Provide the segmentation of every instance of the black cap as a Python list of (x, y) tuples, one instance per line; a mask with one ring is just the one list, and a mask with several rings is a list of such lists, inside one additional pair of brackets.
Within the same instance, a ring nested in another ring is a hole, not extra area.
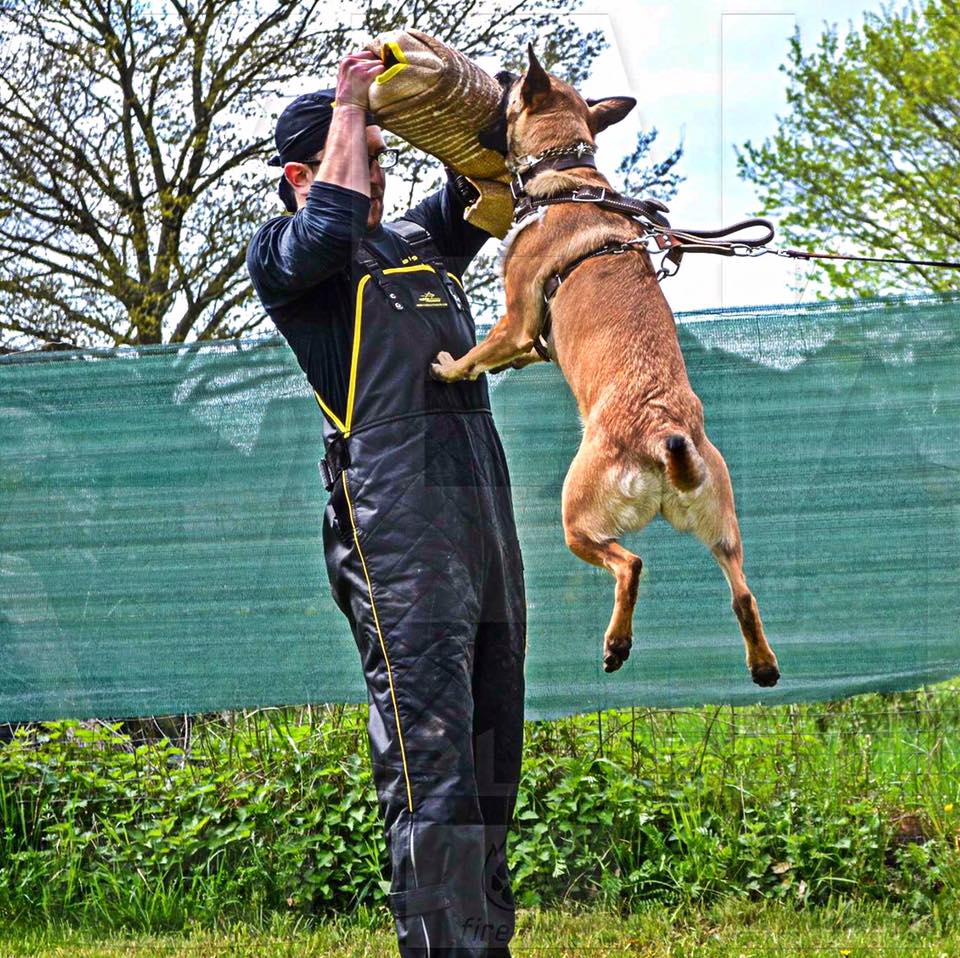
[[(276, 154), (268, 161), (268, 165), (282, 167), (288, 162), (305, 162), (324, 148), (332, 117), (336, 91), (333, 87), (316, 92), (302, 95), (293, 100), (282, 112), (276, 124), (275, 134)], [(296, 197), (293, 188), (282, 175), (277, 189), (286, 209), (293, 213), (297, 210)], [(366, 125), (376, 125), (376, 120), (372, 113), (366, 112)]]

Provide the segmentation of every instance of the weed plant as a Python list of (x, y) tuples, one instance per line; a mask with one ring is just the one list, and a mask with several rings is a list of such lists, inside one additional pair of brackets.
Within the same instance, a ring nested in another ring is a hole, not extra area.
[[(960, 684), (909, 693), (865, 696), (842, 703), (671, 711), (632, 709), (527, 725), (524, 768), (510, 856), (520, 906), (596, 907), (627, 912), (655, 902), (702, 907), (752, 899), (787, 902), (798, 908), (873, 902), (944, 931), (956, 928), (960, 867)], [(124, 722), (58, 722), (20, 728), (0, 750), (0, 922), (22, 925), (69, 922), (74, 926), (148, 933), (241, 923), (266, 928), (281, 915), (309, 924), (335, 915), (372, 928), (385, 921), (386, 859), (368, 761), (364, 707), (279, 708), (189, 718), (185, 735), (139, 742)]]

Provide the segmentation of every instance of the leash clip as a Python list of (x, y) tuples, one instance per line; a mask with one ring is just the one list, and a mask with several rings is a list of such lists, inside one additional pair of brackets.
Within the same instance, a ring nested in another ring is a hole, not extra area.
[(734, 243), (730, 244), (734, 257), (755, 257), (763, 255), (771, 251), (761, 247), (756, 247), (741, 243)]

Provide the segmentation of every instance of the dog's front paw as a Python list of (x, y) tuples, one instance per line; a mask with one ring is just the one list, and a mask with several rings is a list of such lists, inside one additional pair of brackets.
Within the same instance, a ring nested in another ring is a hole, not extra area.
[(454, 374), (455, 360), (449, 352), (441, 351), (436, 357), (430, 368), (430, 374), (433, 379), (445, 382), (454, 382), (458, 377)]
[(605, 672), (610, 673), (617, 671), (628, 658), (632, 644), (632, 637), (628, 636), (608, 637), (604, 640), (603, 655), (603, 667)]

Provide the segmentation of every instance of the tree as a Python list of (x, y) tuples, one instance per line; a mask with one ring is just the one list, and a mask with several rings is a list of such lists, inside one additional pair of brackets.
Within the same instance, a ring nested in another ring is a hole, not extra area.
[[(272, 122), (261, 122), (266, 98), (287, 95), (298, 78), (333, 79), (339, 59), (364, 37), (408, 24), (440, 37), (470, 56), (492, 56), (508, 68), (520, 69), (527, 39), (535, 40), (547, 66), (575, 84), (584, 80), (603, 42), (599, 31), (583, 34), (562, 10), (525, 12), (533, 0), (520, 0), (493, 13), (479, 0), (416, 0), (396, 5), (368, 0), (348, 27), (316, 0), (29, 0), (13, 0), (0, 9), (0, 348), (140, 344), (232, 337), (270, 327), (252, 294), (244, 263), (246, 244), (258, 224), (280, 211), (263, 161), (273, 152)], [(398, 213), (437, 183), (438, 163), (410, 149), (392, 193)]]
[(4, 10), (0, 94), (0, 322), (5, 342), (146, 343), (240, 333), (251, 325), (232, 321), (234, 310), (248, 295), (242, 242), (259, 189), (239, 168), (266, 148), (268, 139), (244, 134), (262, 91), (290, 81), (309, 64), (330, 64), (345, 35), (343, 26), (314, 27), (320, 0), (279, 0), (270, 12), (228, 0), (174, 0), (160, 5), (141, 0), (16, 1)]
[[(748, 142), (737, 153), (739, 175), (760, 188), (763, 214), (779, 214), (781, 229), (791, 244), (811, 249), (932, 259), (956, 259), (960, 240), (960, 74), (960, 2), (956, 0), (924, 0), (920, 6), (867, 14), (862, 28), (841, 39), (836, 26), (824, 31), (814, 52), (804, 53), (798, 31), (791, 40), (788, 62), (781, 68), (789, 79), (787, 116), (778, 118), (779, 130), (759, 147)], [(946, 291), (960, 288), (960, 272), (943, 269), (846, 263), (822, 265), (834, 291), (869, 296), (900, 290)]]

